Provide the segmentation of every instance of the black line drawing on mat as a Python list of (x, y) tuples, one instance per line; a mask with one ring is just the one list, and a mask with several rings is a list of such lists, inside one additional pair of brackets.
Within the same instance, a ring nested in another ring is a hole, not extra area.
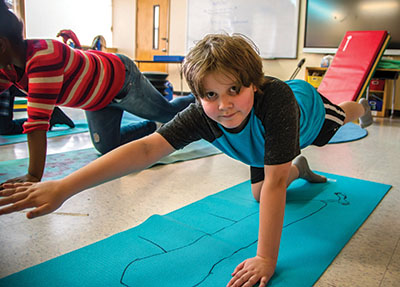
[[(191, 242), (185, 245), (169, 250), (167, 250), (159, 244), (141, 236), (139, 238), (150, 243), (157, 247), (160, 251), (159, 253), (155, 253), (141, 258), (137, 258), (129, 263), (123, 270), (120, 280), (120, 284), (124, 286), (131, 287), (137, 286), (123, 282), (128, 272), (135, 272), (134, 265), (142, 261), (148, 260), (155, 257), (179, 251), (186, 248), (195, 248), (195, 244), (207, 237), (211, 237), (229, 228), (250, 217), (258, 214), (258, 210), (244, 217), (239, 220), (235, 220), (223, 217), (223, 218), (232, 222), (226, 226), (212, 233), (207, 233), (200, 230), (203, 234)], [(336, 197), (335, 199), (315, 200), (309, 200), (305, 199), (299, 200), (288, 200), (287, 203), (292, 203), (313, 202), (319, 204), (313, 211), (287, 223), (282, 228), (286, 228), (317, 214), (327, 207), (330, 204), (336, 203), (344, 206), (351, 205), (346, 195), (340, 192), (333, 193)], [(228, 255), (211, 264), (208, 272), (202, 279), (197, 282), (192, 283), (192, 287), (201, 286), (213, 274), (213, 270), (220, 264), (233, 256), (237, 253), (250, 247), (258, 242), (258, 239), (235, 250)], [(211, 215), (216, 217), (220, 217), (222, 216), (208, 213)]]

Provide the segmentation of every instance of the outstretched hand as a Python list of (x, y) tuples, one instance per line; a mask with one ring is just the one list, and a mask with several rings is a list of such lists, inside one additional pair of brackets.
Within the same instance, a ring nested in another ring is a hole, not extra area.
[(227, 287), (250, 287), (254, 286), (259, 281), (259, 287), (265, 287), (267, 283), (272, 276), (274, 272), (276, 263), (268, 260), (259, 256), (255, 256), (257, 257), (250, 258), (244, 261), (237, 266), (232, 274), (233, 278), (228, 283)]
[(46, 181), (48, 182), (36, 183), (27, 182), (25, 183), (3, 183), (3, 190), (0, 190), (0, 206), (6, 206), (0, 209), (0, 215), (6, 214), (23, 210), (27, 208), (35, 208), (27, 213), (28, 218), (33, 218), (47, 214), (59, 208), (61, 205), (67, 198), (59, 189), (56, 181)]
[(40, 179), (33, 176), (28, 173), (28, 174), (21, 176), (10, 179), (6, 181), (1, 184), (0, 185), (0, 190), (2, 190), (5, 188), (4, 185), (4, 184), (11, 183), (16, 183), (33, 182), (39, 182), (40, 180)]

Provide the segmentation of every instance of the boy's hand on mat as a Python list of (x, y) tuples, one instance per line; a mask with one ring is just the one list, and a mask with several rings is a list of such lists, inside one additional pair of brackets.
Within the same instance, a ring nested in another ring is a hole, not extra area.
[(228, 283), (227, 287), (250, 287), (254, 286), (259, 281), (259, 287), (265, 287), (267, 283), (272, 276), (275, 270), (276, 262), (269, 261), (268, 259), (257, 256), (256, 257), (250, 258), (244, 261), (237, 266), (232, 274), (233, 278)]
[(57, 187), (56, 181), (46, 181), (48, 182), (36, 183), (3, 183), (4, 189), (0, 191), (0, 206), (6, 206), (0, 209), (0, 215), (6, 214), (23, 210), (27, 208), (36, 208), (26, 213), (28, 219), (33, 218), (47, 214), (59, 208), (61, 205), (67, 198)]
[(16, 183), (33, 182), (38, 182), (41, 180), (33, 176), (28, 173), (29, 174), (27, 174), (23, 176), (13, 178), (6, 181), (0, 185), (0, 190), (4, 189), (4, 184), (11, 183)]

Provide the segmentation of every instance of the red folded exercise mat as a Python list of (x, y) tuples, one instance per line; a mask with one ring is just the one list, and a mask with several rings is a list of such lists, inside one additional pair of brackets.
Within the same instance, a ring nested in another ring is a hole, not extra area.
[(354, 101), (363, 95), (382, 55), (390, 39), (390, 36), (387, 31), (348, 31), (345, 35), (328, 70), (327, 70), (319, 87), (318, 91), (332, 102), (338, 104), (344, 101)]

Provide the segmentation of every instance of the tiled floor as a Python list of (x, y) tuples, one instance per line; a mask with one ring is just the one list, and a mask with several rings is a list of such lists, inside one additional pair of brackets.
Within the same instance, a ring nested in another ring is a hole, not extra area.
[[(24, 212), (0, 217), (0, 278), (7, 275), (92, 243), (141, 223), (152, 214), (164, 214), (248, 179), (249, 175), (248, 167), (222, 154), (216, 156), (185, 162), (161, 166), (126, 176), (83, 192), (67, 201), (56, 213), (32, 220), (26, 220)], [(400, 119), (375, 119), (374, 125), (368, 128), (369, 136), (359, 141), (348, 143), (329, 145), (322, 148), (310, 147), (303, 151), (312, 166), (316, 170), (368, 180), (391, 184), (392, 188), (376, 209), (349, 242), (315, 285), (320, 286), (400, 286)], [(49, 153), (53, 153), (91, 147), (87, 133), (66, 137), (49, 139)], [(26, 157), (26, 143), (1, 147), (0, 161)], [(82, 114), (73, 114), (79, 118)], [(61, 212), (73, 214), (67, 216)]]

